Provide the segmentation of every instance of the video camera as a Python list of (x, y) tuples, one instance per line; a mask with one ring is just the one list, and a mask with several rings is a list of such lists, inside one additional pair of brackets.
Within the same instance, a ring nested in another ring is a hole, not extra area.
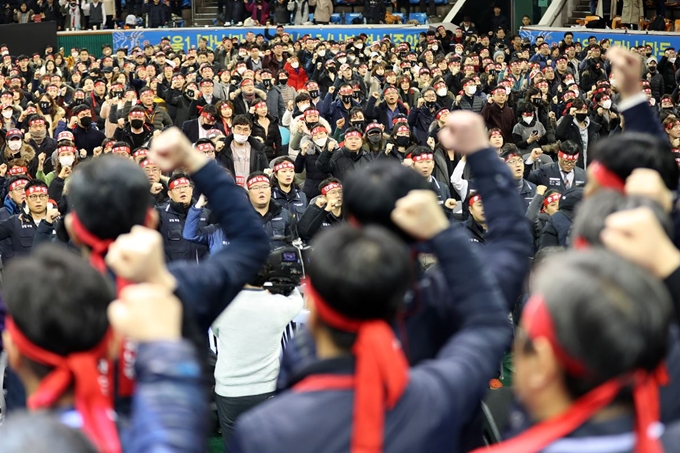
[(264, 269), (264, 278), (265, 282), (263, 288), (274, 294), (281, 294), (285, 296), (289, 295), (295, 287), (299, 286), (302, 279), (305, 275), (305, 269), (306, 249), (300, 248), (293, 245), (287, 245), (275, 249), (271, 251)]

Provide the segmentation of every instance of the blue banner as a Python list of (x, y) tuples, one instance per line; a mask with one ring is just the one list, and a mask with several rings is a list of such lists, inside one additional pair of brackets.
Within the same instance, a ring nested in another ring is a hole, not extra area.
[(568, 31), (572, 32), (574, 36), (574, 40), (586, 44), (590, 36), (595, 36), (599, 42), (603, 39), (609, 39), (613, 45), (619, 45), (626, 48), (634, 47), (644, 45), (650, 45), (652, 48), (652, 53), (659, 59), (667, 48), (672, 47), (676, 49), (680, 49), (680, 34), (676, 33), (636, 31), (587, 29), (581, 28), (552, 28), (530, 27), (521, 29), (519, 33), (522, 38), (529, 38), (533, 44), (538, 36), (542, 36), (548, 44), (558, 43), (563, 39), (564, 33)]
[[(234, 28), (178, 28), (154, 29), (113, 30), (113, 49), (125, 47), (130, 48), (147, 44), (157, 45), (163, 37), (169, 37), (173, 49), (186, 51), (193, 47), (198, 47), (198, 40), (205, 37), (208, 41), (207, 47), (213, 49), (221, 43), (223, 37), (237, 37), (241, 40), (245, 40), (245, 34), (250, 31), (256, 34), (264, 33), (264, 27)], [(307, 34), (326, 40), (344, 41), (361, 33), (367, 34), (369, 42), (381, 40), (385, 36), (389, 36), (393, 42), (407, 42), (413, 46), (418, 42), (420, 33), (428, 31), (428, 26), (382, 26), (378, 25), (368, 26), (350, 26), (346, 25), (336, 26), (299, 26), (286, 27), (286, 30), (295, 40)], [(270, 33), (275, 34), (275, 28), (271, 27)]]

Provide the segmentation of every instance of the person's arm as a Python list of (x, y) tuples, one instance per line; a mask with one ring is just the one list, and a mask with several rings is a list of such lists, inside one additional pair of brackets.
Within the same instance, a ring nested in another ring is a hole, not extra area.
[(189, 210), (186, 217), (184, 228), (182, 234), (182, 238), (190, 242), (200, 244), (205, 246), (209, 246), (208, 235), (203, 232), (199, 232), (200, 215), (203, 209), (192, 206)]
[[(335, 166), (332, 160), (332, 154), (327, 148), (321, 152), (315, 163), (317, 170), (321, 171), (321, 172), (333, 174), (334, 170), (335, 170)], [(336, 152), (340, 152), (339, 150)]]
[(0, 240), (3, 240), (9, 238), (12, 234), (14, 230), (13, 226), (12, 217), (9, 218), (5, 220), (1, 221), (0, 222)]
[(529, 258), (532, 253), (532, 241), (529, 227), (525, 217), (524, 203), (516, 189), (516, 184), (506, 164), (499, 160), (495, 149), (489, 148), (468, 156), (468, 164), (475, 181), (476, 187), (483, 201), (488, 228), (487, 243), (483, 250), (487, 269), (496, 280), (507, 304), (507, 308), (511, 309), (522, 290), (522, 286), (529, 271)]
[(570, 126), (573, 122), (573, 116), (568, 113), (560, 120), (555, 132), (556, 138), (559, 140), (568, 140), (568, 133)]
[(295, 173), (302, 173), (305, 169), (305, 165), (306, 155), (301, 152), (296, 155), (294, 164), (295, 168), (294, 169)]
[(61, 199), (64, 191), (65, 179), (58, 176), (53, 179), (48, 188), (48, 194), (50, 198), (54, 200), (58, 203)]
[(365, 110), (365, 115), (369, 118), (376, 120), (379, 120), (378, 115), (376, 109), (377, 98), (375, 98), (372, 94), (374, 93), (369, 93), (369, 97)]
[(311, 203), (308, 207), (298, 223), (297, 228), (299, 235), (304, 241), (309, 242), (312, 238), (320, 229), (327, 214), (327, 211), (314, 203)]
[(461, 159), (456, 166), (453, 171), (451, 176), (450, 181), (455, 190), (457, 191), (463, 201), (467, 197), (468, 189), (468, 181), (463, 178), (464, 171), (466, 164), (466, 160)]
[(33, 240), (33, 244), (32, 248), (34, 249), (42, 244), (49, 243), (53, 243), (54, 233), (54, 228), (53, 223), (48, 222), (47, 219), (43, 219), (38, 226)]

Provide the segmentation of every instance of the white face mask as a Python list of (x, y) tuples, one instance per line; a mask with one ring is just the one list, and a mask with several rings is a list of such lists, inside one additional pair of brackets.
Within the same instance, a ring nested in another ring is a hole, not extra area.
[(363, 43), (358, 43), (354, 45), (356, 46), (355, 47), (358, 49), (362, 49), (363, 47)]
[(75, 158), (74, 156), (62, 156), (60, 157), (59, 158), (59, 163), (60, 163), (62, 167), (70, 167), (73, 165)]
[(22, 141), (20, 140), (10, 140), (7, 142), (10, 149), (14, 151), (21, 149), (22, 143)]
[(311, 106), (308, 104), (303, 104), (298, 107), (300, 112), (303, 112), (309, 108)]
[(342, 57), (344, 58), (339, 58), (338, 60), (340, 64), (345, 64), (347, 62), (347, 58), (346, 58)]
[(475, 94), (477, 89), (476, 86), (471, 86), (466, 88), (466, 93), (470, 96), (474, 95)]
[(576, 96), (578, 97), (579, 95), (579, 90), (571, 90), (575, 95)]
[(324, 57), (326, 53), (326, 51), (324, 50), (320, 50), (319, 52), (318, 50), (318, 54), (320, 57)]
[(439, 96), (445, 96), (447, 93), (447, 89), (445, 88), (441, 88), (436, 90), (436, 94)]
[(10, 110), (6, 110), (1, 112), (3, 117), (8, 119), (12, 117), (12, 111)]
[(248, 135), (238, 134), (234, 134), (233, 137), (234, 137), (234, 141), (239, 144), (243, 144), (246, 143), (249, 137)]
[(605, 100), (604, 102), (603, 100), (602, 106), (604, 109), (609, 110), (611, 106), (611, 100)]
[(294, 67), (292, 68), (297, 69), (299, 67), (299, 63), (297, 62), (293, 62), (292, 64), (291, 62), (291, 67)]
[(673, 57), (668, 59), (671, 63), (675, 63), (676, 59), (676, 57)]
[(505, 87), (506, 95), (510, 95), (511, 93), (511, 88), (509, 87)]
[(246, 67), (238, 67), (237, 70), (238, 73), (242, 75), (247, 69)]
[(433, 45), (431, 49), (434, 51), (437, 51), (438, 50), (438, 46), (437, 45)]
[(315, 139), (314, 142), (318, 147), (322, 148), (326, 145), (327, 141), (327, 137), (322, 137), (324, 138)]
[(533, 116), (523, 116), (523, 120), (526, 124), (530, 124), (533, 120)]

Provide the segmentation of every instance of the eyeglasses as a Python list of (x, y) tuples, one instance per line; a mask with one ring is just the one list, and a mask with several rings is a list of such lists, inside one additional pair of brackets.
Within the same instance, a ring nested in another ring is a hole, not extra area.
[(507, 164), (512, 165), (519, 165), (523, 164), (523, 160), (521, 158), (517, 158), (515, 159), (511, 159), (506, 162)]
[(254, 186), (249, 188), (249, 190), (252, 190), (257, 192), (260, 191), (266, 191), (271, 189), (271, 186), (269, 185), (263, 185), (261, 186)]
[(46, 194), (37, 194), (33, 195), (29, 195), (28, 198), (28, 199), (32, 201), (36, 201), (41, 200), (48, 199), (48, 195)]

